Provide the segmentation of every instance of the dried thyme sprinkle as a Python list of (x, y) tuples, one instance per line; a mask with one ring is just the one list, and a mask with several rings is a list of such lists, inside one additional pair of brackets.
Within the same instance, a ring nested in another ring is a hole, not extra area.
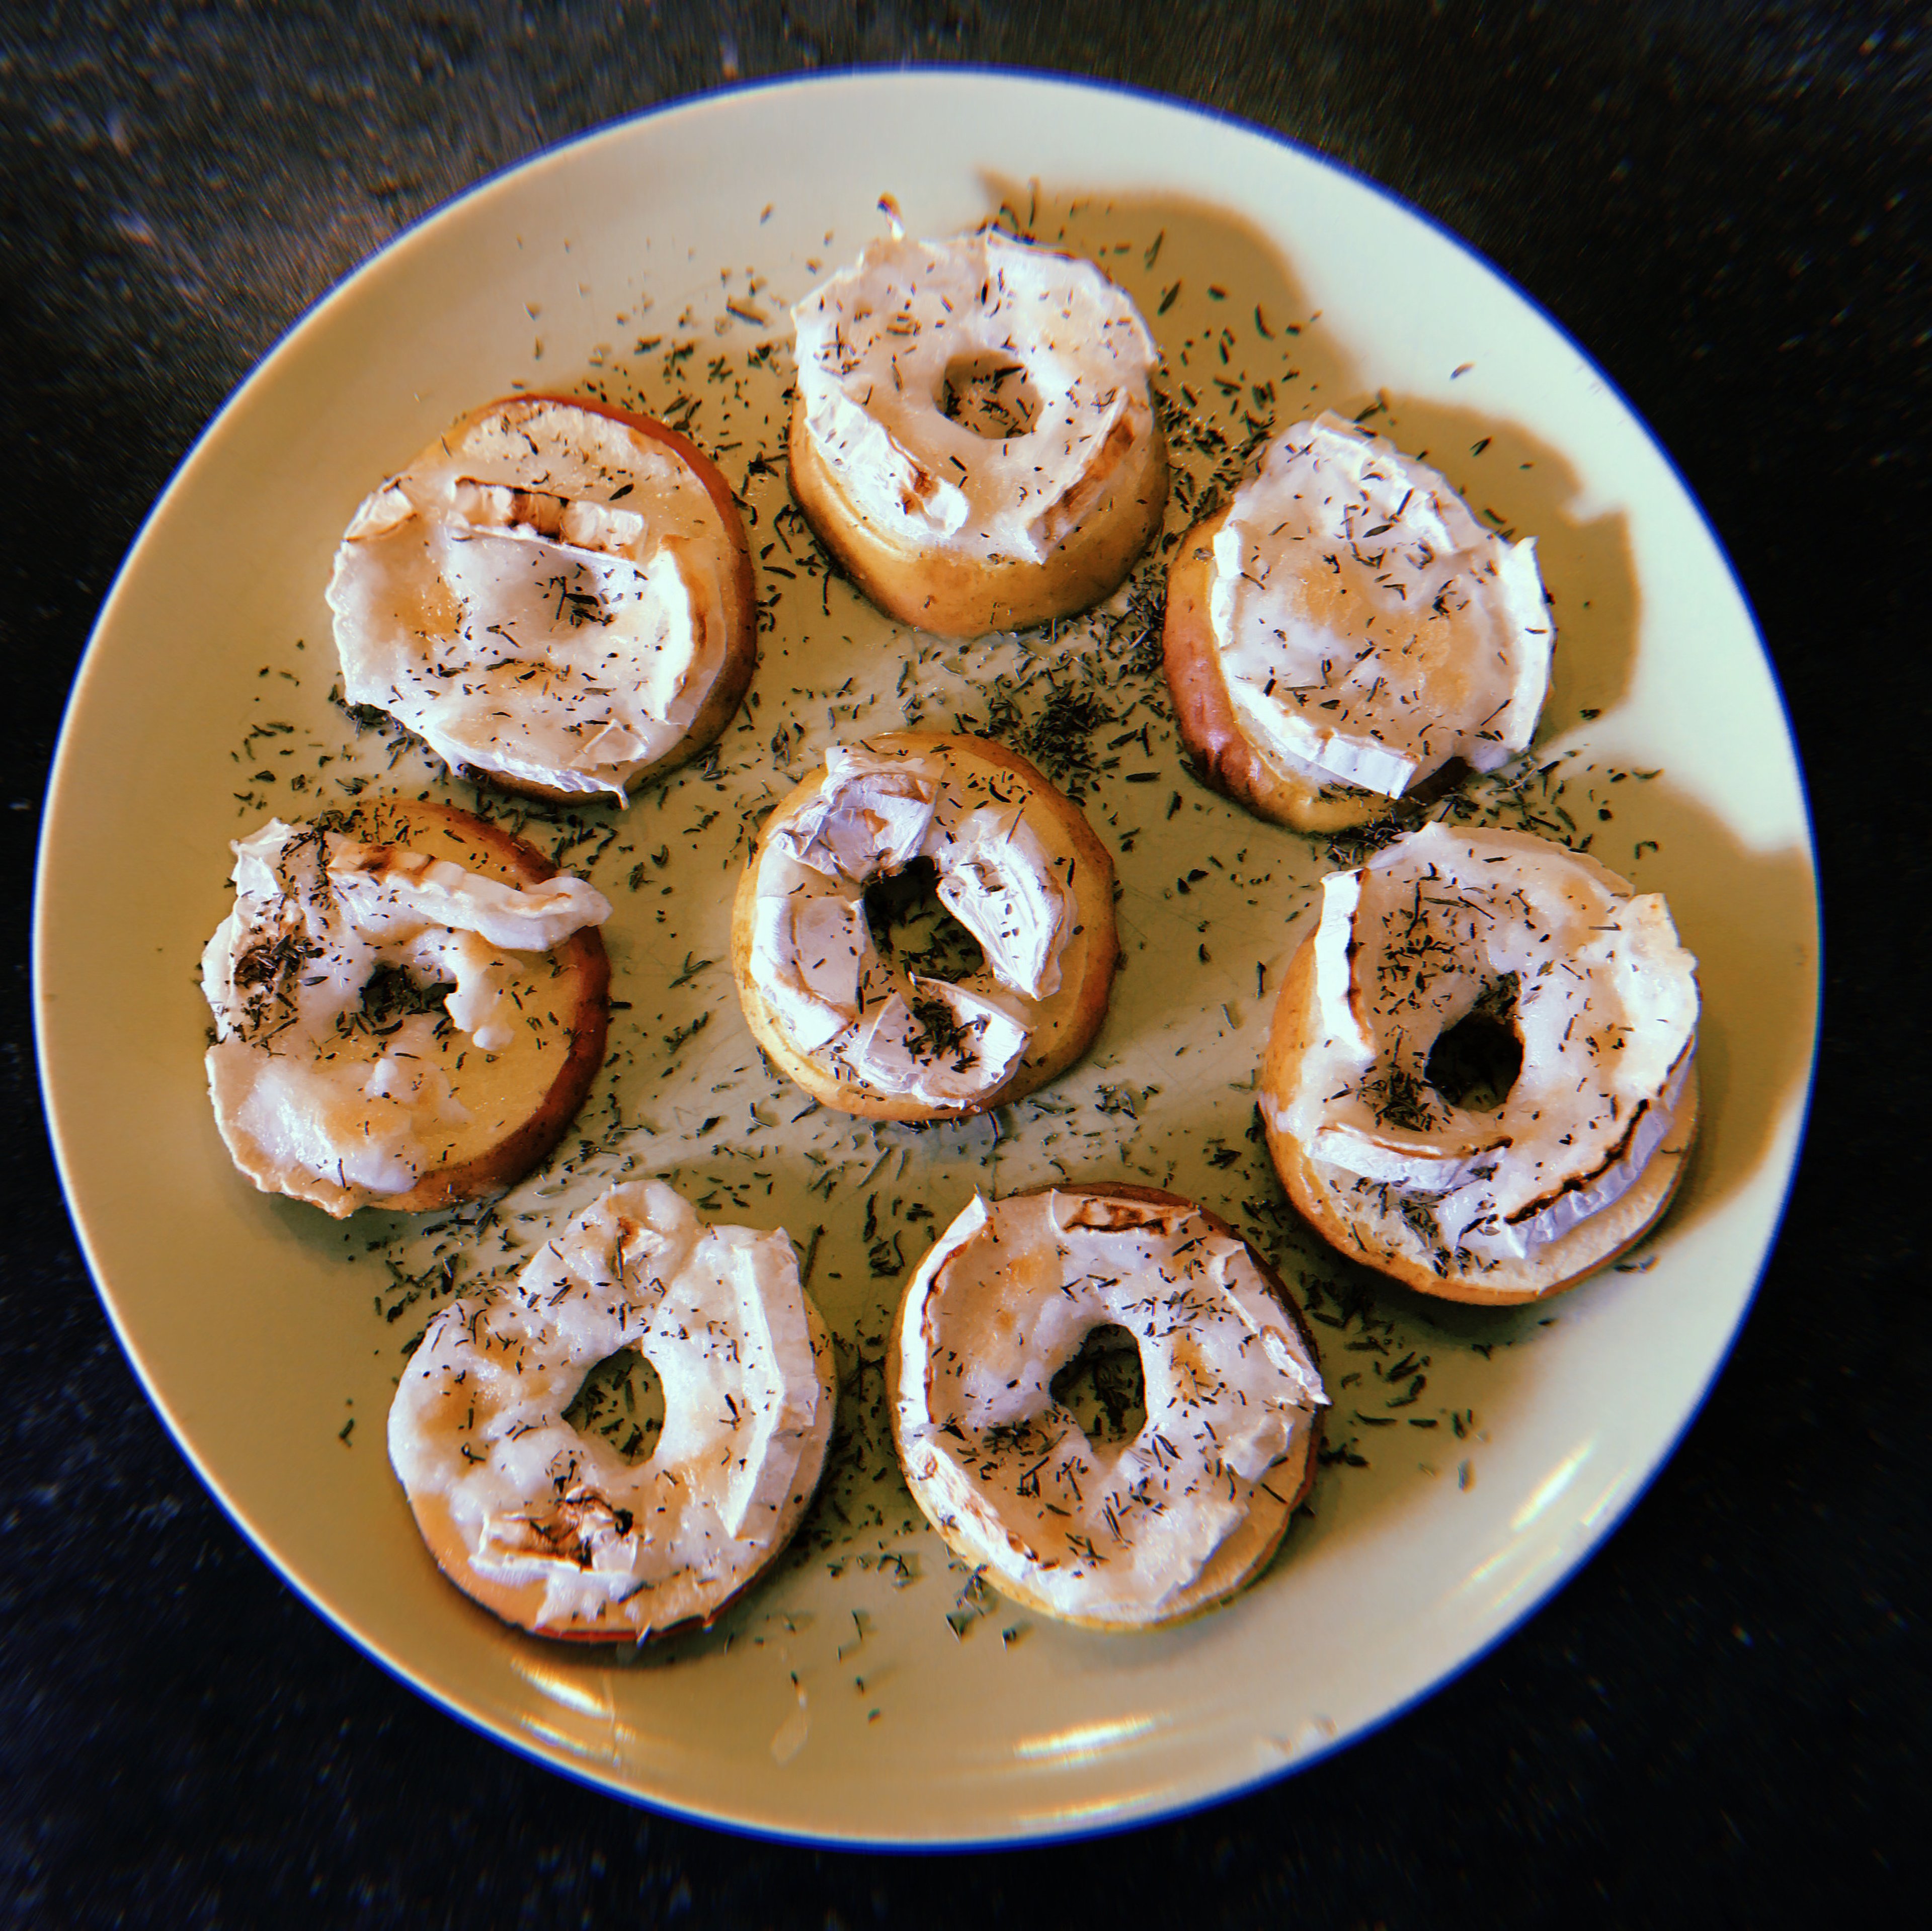
[(938, 996), (916, 998), (910, 1004), (911, 1014), (922, 1036), (918, 1057), (939, 1061), (953, 1057), (956, 1069), (964, 1072), (971, 1067), (978, 1027), (962, 1025), (950, 1004)]
[(1422, 1133), (1430, 1130), (1437, 1121), (1427, 1085), (1413, 1072), (1400, 1066), (1390, 1066), (1385, 1073), (1364, 1083), (1362, 1090), (1378, 1123)]

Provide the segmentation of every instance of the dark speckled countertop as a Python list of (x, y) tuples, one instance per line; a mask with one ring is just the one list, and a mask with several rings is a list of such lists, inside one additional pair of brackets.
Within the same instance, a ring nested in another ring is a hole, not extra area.
[[(1919, 1133), (1928, 875), (1920, 784), (1903, 782), (1928, 721), (1924, 519), (1932, 411), (1925, 260), (1932, 171), (1932, 32), (1922, 6), (1605, 0), (1543, 6), (1372, 0), (1271, 5), (859, 4), (26, 6), (0, 12), (0, 288), (8, 512), (0, 523), (7, 895), (0, 1460), (0, 1908), (20, 1924), (933, 1926), (1132, 1921), (1154, 1909), (1210, 1925), (1760, 1924), (1865, 1916), (1926, 1860), (1928, 1354)], [(64, 697), (98, 606), (148, 508), (207, 420), (296, 316), (402, 227), (488, 174), (609, 118), (738, 79), (861, 64), (964, 61), (1081, 72), (1173, 93), (1278, 130), (1378, 179), (1462, 235), (1545, 304), (1606, 369), (1679, 463), (1736, 564), (1792, 706), (1816, 814), (1829, 933), (1825, 1024), (1809, 1149), (1757, 1303), (1712, 1397), (1653, 1489), (1591, 1564), (1507, 1642), (1413, 1712), (1303, 1775), (1186, 1818), (1084, 1846), (932, 1859), (818, 1852), (736, 1839), (587, 1792), (471, 1732), (382, 1673), (290, 1594), (212, 1503), (144, 1401), (111, 1335), (66, 1221), (37, 1102), (26, 959), (35, 828)]]

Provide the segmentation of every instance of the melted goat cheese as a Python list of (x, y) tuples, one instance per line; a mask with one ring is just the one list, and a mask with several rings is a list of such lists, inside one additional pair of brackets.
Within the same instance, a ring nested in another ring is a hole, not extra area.
[[(406, 1193), (469, 1115), (451, 1086), (442, 1037), (453, 1026), (484, 1054), (500, 1053), (518, 1038), (524, 1021), (513, 998), (514, 955), (548, 952), (574, 931), (608, 918), (609, 903), (583, 879), (566, 875), (520, 889), (422, 853), (275, 820), (234, 845), (236, 906), (212, 935), (201, 962), (203, 990), (217, 1022), (209, 1066), (218, 1117), (250, 1141), (278, 1179), (313, 1174), (376, 1195)], [(417, 988), (452, 983), (442, 1014), (410, 1012), (380, 1036), (358, 1024), (364, 991), (379, 967), (399, 969)]]
[[(1071, 859), (1051, 853), (1035, 829), (1025, 795), (1000, 796), (983, 781), (968, 781), (938, 752), (897, 757), (834, 745), (826, 754), (827, 774), (814, 796), (766, 832), (758, 871), (748, 977), (800, 1051), (831, 1061), (873, 1091), (913, 1096), (928, 1106), (959, 1105), (994, 1090), (1008, 1078), (1031, 1039), (1030, 1014), (1060, 989), (1060, 960), (1073, 925)], [(865, 887), (922, 857), (936, 865), (938, 898), (982, 946), (985, 968), (958, 985), (906, 970), (874, 948), (863, 904)]]
[[(1277, 1465), (1304, 1455), (1315, 1411), (1328, 1402), (1319, 1372), (1295, 1324), (1265, 1285), (1244, 1244), (1211, 1229), (1194, 1209), (1127, 1206), (1051, 1192), (991, 1203), (978, 1197), (940, 1238), (910, 1282), (900, 1331), (897, 1438), (922, 1496), (990, 1568), (1064, 1614), (1094, 1621), (1146, 1621), (1192, 1585), (1248, 1514), (1256, 1489)], [(1138, 1339), (1147, 1420), (1132, 1440), (1096, 1444), (1052, 1395), (1051, 1383), (1095, 1327), (1124, 1326)]]
[[(1077, 519), (1071, 499), (1116, 463), (1121, 442), (1142, 438), (1153, 427), (1148, 378), (1160, 353), (1131, 301), (1094, 265), (988, 231), (949, 241), (923, 241), (897, 235), (868, 244), (856, 266), (834, 275), (793, 309), (801, 397), (812, 442), (866, 520), (884, 533), (927, 549), (1039, 563)], [(986, 360), (1022, 370), (1039, 407), (1024, 433), (993, 439), (947, 417), (941, 405), (950, 370)]]
[[(1662, 898), (1640, 894), (1588, 857), (1521, 832), (1455, 833), (1433, 823), (1378, 851), (1361, 868), (1326, 878), (1315, 948), (1314, 1010), (1296, 1089), (1275, 1116), (1318, 1165), (1387, 1186), (1430, 1217), (1444, 1246), (1484, 1258), (1524, 1258), (1612, 1204), (1632, 1186), (1670, 1129), (1694, 1054), (1699, 1004), (1693, 957), (1682, 948)], [(1472, 1113), (1452, 1105), (1427, 1081), (1428, 1058), (1438, 1039), (1471, 1012), (1488, 987), (1514, 980), (1514, 1026), (1522, 1048), (1521, 1072), (1496, 1111)]]
[(691, 727), (723, 665), (728, 636), (724, 583), (735, 547), (704, 485), (674, 448), (594, 410), (536, 399), (496, 405), (460, 425), (364, 502), (344, 536), (328, 592), (348, 702), (388, 711), (452, 766), (574, 792), (622, 796), (631, 778), (669, 754)]
[[(512, 1285), (451, 1303), (434, 1318), (402, 1376), (388, 1420), (390, 1460), (411, 1500), (433, 1496), (445, 1504), (470, 1568), (506, 1585), (542, 1582), (541, 1627), (595, 1620), (614, 1609), (638, 1636), (712, 1613), (762, 1566), (791, 1526), (795, 1486), (816, 1480), (803, 1458), (829, 1419), (794, 1249), (784, 1232), (704, 1225), (686, 1201), (662, 1182), (646, 1180), (612, 1189), (539, 1251)], [(657, 1372), (664, 1393), (664, 1426), (650, 1456), (633, 1466), (598, 1435), (580, 1433), (564, 1417), (590, 1369), (625, 1348), (636, 1348)]]
[(1326, 414), (1285, 432), (1238, 493), (1215, 538), (1209, 613), (1225, 683), (1244, 737), (1286, 774), (1399, 796), (1456, 756), (1479, 772), (1494, 769), (1529, 743), (1547, 690), (1554, 631), (1530, 539), (1511, 545), (1484, 529), (1442, 476), (1370, 432)]

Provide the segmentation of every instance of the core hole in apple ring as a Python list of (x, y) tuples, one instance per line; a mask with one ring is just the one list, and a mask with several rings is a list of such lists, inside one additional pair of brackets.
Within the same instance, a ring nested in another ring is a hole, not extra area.
[(364, 987), (358, 1009), (343, 1015), (338, 1025), (345, 1033), (360, 1029), (376, 1034), (405, 1017), (418, 1014), (440, 1015), (446, 1011), (452, 982), (447, 978), (431, 978), (421, 982), (404, 967), (386, 964), (376, 966)]
[(986, 962), (983, 949), (969, 930), (949, 911), (937, 895), (940, 877), (935, 861), (922, 854), (896, 872), (874, 879), (864, 887), (862, 901), (872, 943), (881, 957), (908, 973), (957, 985), (980, 970)]
[(942, 415), (984, 439), (998, 441), (1028, 435), (1039, 416), (1041, 404), (1024, 364), (1010, 354), (983, 352), (954, 358), (946, 368), (938, 403)]
[(1429, 1054), (1424, 1072), (1429, 1084), (1451, 1105), (1471, 1113), (1494, 1113), (1500, 1109), (1522, 1073), (1523, 1045), (1514, 1021), (1518, 981), (1513, 973), (1486, 984), (1473, 1008), (1437, 1039)]
[(1138, 1339), (1129, 1328), (1116, 1323), (1104, 1323), (1089, 1330), (1076, 1354), (1050, 1380), (1049, 1391), (1054, 1401), (1072, 1412), (1090, 1442), (1098, 1444), (1128, 1441), (1138, 1435), (1147, 1422), (1144, 1378)]
[(627, 1465), (640, 1467), (653, 1456), (665, 1423), (666, 1405), (663, 1382), (649, 1360), (636, 1347), (627, 1347), (604, 1359), (590, 1369), (562, 1418), (581, 1435), (600, 1437)]

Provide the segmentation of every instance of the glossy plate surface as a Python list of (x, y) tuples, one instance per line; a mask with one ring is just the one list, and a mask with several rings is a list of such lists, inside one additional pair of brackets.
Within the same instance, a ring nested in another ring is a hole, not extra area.
[[(300, 325), (228, 405), (157, 508), (100, 619), (67, 722), (45, 831), (36, 954), (44, 1073), (69, 1198), (105, 1300), (149, 1392), (201, 1474), (272, 1562), (346, 1633), (425, 1693), (523, 1750), (613, 1789), (699, 1817), (815, 1839), (904, 1843), (1028, 1840), (1150, 1818), (1281, 1773), (1381, 1720), (1480, 1653), (1580, 1563), (1640, 1491), (1695, 1411), (1750, 1298), (1796, 1158), (1812, 1055), (1817, 979), (1814, 873), (1802, 787), (1776, 691), (1745, 606), (1702, 516), (1647, 433), (1574, 344), (1456, 241), (1356, 178), (1247, 130), (1158, 101), (1044, 80), (952, 73), (834, 78), (705, 99), (613, 129), (491, 182), (387, 249)], [(819, 571), (782, 473), (788, 304), (880, 229), (888, 192), (916, 232), (946, 234), (997, 214), (1100, 258), (1138, 300), (1165, 349), (1180, 486), (1170, 533), (1250, 436), (1332, 406), (1424, 451), (1497, 523), (1537, 536), (1562, 637), (1532, 782), (1515, 799), (1670, 902), (1701, 968), (1706, 1129), (1681, 1199), (1634, 1264), (1520, 1315), (1445, 1310), (1344, 1277), (1292, 1229), (1249, 1126), (1268, 1000), (1326, 852), (1240, 816), (1183, 775), (1145, 645), (1146, 598), (1052, 638), (943, 648), (884, 622)], [(744, 493), (772, 608), (757, 698), (709, 769), (530, 832), (615, 897), (616, 1049), (570, 1152), (476, 1234), (322, 1216), (250, 1192), (223, 1155), (203, 1093), (199, 952), (225, 907), (227, 840), (340, 795), (343, 773), (473, 798), (334, 706), (326, 583), (338, 535), (361, 496), (462, 410), (517, 387), (602, 392), (681, 421)], [(880, 1464), (879, 1344), (901, 1273), (978, 1186), (1008, 1192), (1066, 1174), (1172, 1184), (1255, 1231), (1310, 1297), (1336, 1406), (1312, 1507), (1258, 1586), (1222, 1611), (1171, 1633), (1122, 1639), (1060, 1628), (976, 1594)], [(502, 1628), (436, 1575), (386, 1465), (382, 1424), (404, 1345), (454, 1275), (500, 1271), (562, 1210), (628, 1167), (670, 1173), (714, 1213), (816, 1239), (812, 1285), (840, 1339), (847, 1409), (833, 1482), (799, 1550), (718, 1630), (633, 1657), (565, 1650)], [(1096, 1048), (1034, 1105), (922, 1135), (813, 1115), (758, 1062), (721, 964), (742, 827), (838, 733), (1002, 721), (1065, 772), (1119, 860), (1125, 967)]]

